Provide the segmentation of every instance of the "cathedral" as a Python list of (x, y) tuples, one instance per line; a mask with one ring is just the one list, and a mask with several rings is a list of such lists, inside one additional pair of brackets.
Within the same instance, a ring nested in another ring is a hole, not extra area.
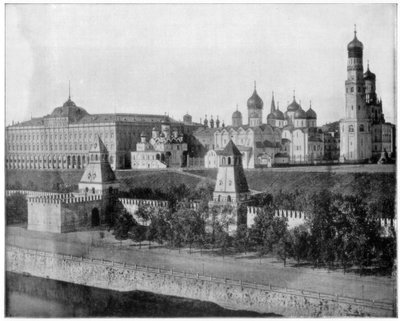
[(131, 163), (133, 169), (159, 168), (176, 167), (182, 167), (185, 161), (185, 157), (187, 150), (187, 144), (184, 140), (182, 133), (179, 133), (177, 128), (171, 129), (171, 124), (169, 118), (165, 117), (161, 123), (161, 132), (155, 126), (152, 130), (152, 136), (149, 142), (147, 142), (147, 138), (144, 132), (141, 133), (141, 141), (136, 144), (136, 151), (131, 152)]
[(376, 75), (370, 71), (368, 62), (366, 71), (364, 74), (363, 59), (363, 51), (364, 47), (362, 43), (357, 37), (357, 32), (355, 29), (354, 34), (354, 38), (347, 46), (348, 55), (347, 70), (347, 79), (345, 82), (346, 97), (345, 108), (345, 116), (340, 122), (340, 162), (363, 162), (371, 160), (376, 161), (383, 151), (393, 155), (395, 151), (394, 143), (395, 141), (395, 129), (394, 125), (386, 122), (384, 116), (382, 109), (382, 100), (377, 97), (376, 88)]
[(323, 135), (316, 127), (317, 115), (310, 105), (306, 112), (293, 95), (293, 101), (288, 106), (284, 114), (279, 108), (279, 103), (275, 103), (274, 93), (272, 93), (270, 112), (264, 122), (263, 117), (264, 102), (258, 94), (255, 83), (253, 93), (247, 101), (247, 124), (244, 124), (242, 114), (237, 108), (232, 115), (232, 125), (214, 128), (208, 127), (208, 123), (204, 121), (204, 127), (197, 130), (193, 133), (207, 150), (204, 163), (205, 168), (216, 168), (219, 164), (219, 153), (231, 139), (242, 154), (243, 168), (253, 168), (261, 166), (271, 167), (275, 164), (309, 163), (313, 160), (322, 160), (324, 153)]

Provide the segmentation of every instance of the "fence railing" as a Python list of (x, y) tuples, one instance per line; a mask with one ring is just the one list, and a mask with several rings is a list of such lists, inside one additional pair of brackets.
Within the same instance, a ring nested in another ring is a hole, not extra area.
[(338, 303), (342, 303), (383, 310), (393, 311), (394, 307), (394, 302), (380, 301), (350, 297), (306, 290), (276, 286), (271, 284), (263, 284), (226, 278), (214, 277), (210, 275), (203, 275), (199, 273), (186, 272), (174, 270), (173, 268), (169, 269), (144, 265), (132, 264), (124, 262), (120, 262), (109, 260), (92, 258), (88, 257), (59, 254), (50, 252), (28, 249), (16, 246), (6, 245), (6, 251), (17, 251), (21, 253), (28, 253), (34, 255), (88, 263), (106, 266), (110, 266), (138, 271), (146, 272), (156, 274), (160, 274), (182, 278), (200, 280), (220, 284), (249, 288), (278, 293), (303, 297), (311, 299), (326, 300)]

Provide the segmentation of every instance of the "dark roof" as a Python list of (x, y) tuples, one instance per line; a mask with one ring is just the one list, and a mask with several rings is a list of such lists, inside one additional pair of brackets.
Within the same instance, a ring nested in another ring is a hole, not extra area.
[(86, 110), (80, 107), (76, 106), (76, 104), (69, 98), (63, 105), (62, 107), (58, 107), (54, 109), (52, 113), (48, 116), (45, 116), (51, 118), (63, 117), (67, 117), (68, 118), (70, 122), (75, 122), (79, 120), (88, 114)]
[[(60, 110), (64, 107), (57, 107), (52, 114), (40, 118), (36, 118), (10, 126), (10, 127), (31, 126), (40, 126), (44, 125), (44, 120), (47, 118), (64, 117), (63, 115), (70, 113), (69, 118), (72, 124), (99, 123), (131, 122), (139, 122), (156, 123), (160, 123), (165, 116), (161, 115), (147, 114), (123, 114), (119, 113), (111, 114), (90, 114), (82, 112), (71, 112), (72, 108), (68, 108), (68, 110)], [(169, 117), (170, 122), (178, 124), (180, 122), (173, 119)], [(78, 118), (76, 114), (84, 114), (82, 118)], [(201, 124), (195, 123), (190, 124), (193, 125), (199, 126)]]
[(242, 115), (240, 111), (238, 110), (237, 110), (233, 112), (232, 117), (233, 118), (242, 118)]
[(252, 95), (248, 100), (247, 103), (247, 107), (250, 109), (262, 109), (263, 107), (263, 103), (262, 99), (258, 96), (256, 89), (254, 89), (254, 91)]
[(11, 125), (8, 127), (17, 127), (34, 126), (43, 126), (44, 122), (44, 120), (41, 116), (40, 118), (33, 118), (30, 120), (19, 123), (13, 124), (15, 125)]
[[(222, 129), (223, 129), (222, 127), (218, 128), (202, 127), (204, 126), (200, 127), (194, 131), (194, 135), (213, 135), (217, 130)], [(226, 126), (225, 128), (227, 128)]]
[(261, 142), (257, 141), (255, 144), (257, 149), (258, 148), (271, 148), (280, 147), (280, 144), (278, 143), (274, 143), (268, 140), (263, 141), (265, 142)]
[(316, 119), (317, 117), (317, 116), (314, 110), (310, 107), (307, 111), (306, 113), (307, 119)]
[(294, 114), (294, 118), (297, 119), (303, 119), (307, 118), (307, 115), (305, 111), (300, 107), (298, 107), (300, 108), (296, 110)]
[(368, 65), (366, 73), (365, 71), (363, 78), (364, 76), (364, 80), (374, 80), (376, 79), (376, 75), (369, 70), (369, 63)]
[(347, 47), (348, 51), (355, 50), (359, 50), (359, 49), (363, 50), (363, 43), (358, 40), (356, 35), (356, 31), (355, 30), (353, 40), (349, 43)]
[(95, 141), (93, 145), (92, 144), (89, 152), (100, 153), (108, 154), (108, 151), (106, 147), (101, 139), (97, 134), (95, 140)]
[(321, 138), (315, 136), (311, 136), (310, 138), (309, 136), (309, 141), (314, 142), (323, 142)]
[(279, 110), (279, 106), (278, 109), (277, 108), (274, 112), (274, 116), (275, 114), (276, 119), (280, 120), (284, 120), (284, 116), (283, 112)]
[(301, 108), (299, 104), (296, 102), (295, 97), (296, 96), (293, 96), (293, 100), (291, 104), (289, 106), (288, 104), (287, 111), (295, 111), (299, 109), (300, 108)]
[(241, 151), (251, 151), (252, 149), (252, 147), (247, 146), (237, 145), (237, 148)]
[(286, 153), (277, 153), (276, 155), (275, 153), (275, 158), (281, 157), (285, 157), (286, 158), (290, 156)]
[[(83, 175), (80, 182), (83, 183), (107, 183), (117, 181), (114, 173), (110, 166), (107, 156), (104, 161), (101, 156), (98, 161), (89, 161), (89, 163), (86, 167)], [(104, 144), (98, 135), (90, 151), (91, 153), (95, 152), (99, 152), (101, 154), (109, 154)]]
[(242, 155), (238, 148), (237, 147), (233, 142), (231, 139), (222, 151), (221, 154), (221, 155), (228, 156), (240, 156)]

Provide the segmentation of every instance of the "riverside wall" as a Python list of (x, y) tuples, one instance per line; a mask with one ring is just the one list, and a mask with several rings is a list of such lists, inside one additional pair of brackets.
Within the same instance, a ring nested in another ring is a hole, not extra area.
[(156, 268), (139, 266), (87, 258), (81, 258), (8, 246), (6, 246), (6, 270), (18, 273), (28, 273), (35, 276), (95, 287), (121, 291), (133, 291), (138, 290), (213, 302), (228, 308), (249, 310), (258, 312), (282, 314), (287, 317), (301, 316), (306, 317), (335, 316), (372, 316), (376, 317), (393, 316), (393, 310), (390, 305), (377, 302), (337, 297), (296, 290), (274, 288), (270, 286), (253, 284), (235, 280), (222, 279), (206, 276)]

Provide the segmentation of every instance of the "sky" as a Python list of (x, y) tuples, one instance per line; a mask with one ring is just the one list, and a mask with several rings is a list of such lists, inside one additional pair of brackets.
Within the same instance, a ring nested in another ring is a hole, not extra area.
[(77, 5), (70, 4), (6, 4), (6, 124), (46, 115), (68, 99), (68, 84), (70, 80), (72, 100), (90, 113), (132, 113), (167, 114), (179, 121), (187, 111), (196, 120), (218, 116), (227, 125), (231, 124), (231, 116), (238, 105), (246, 124), (247, 113), (246, 101), (252, 94), (255, 80), (257, 85), (257, 91), (264, 102), (263, 122), (270, 110), (272, 91), (283, 112), (293, 99), (293, 90), (304, 109), (308, 109), (310, 101), (318, 116), (318, 126), (344, 117), (347, 45), (353, 38), (354, 23), (357, 25), (357, 37), (364, 45), (364, 70), (369, 59), (370, 69), (377, 76), (377, 91), (383, 102), (383, 110), (387, 121), (395, 123), (396, 119), (396, 13), (395, 4), (125, 4), (118, 5), (96, 4)]

